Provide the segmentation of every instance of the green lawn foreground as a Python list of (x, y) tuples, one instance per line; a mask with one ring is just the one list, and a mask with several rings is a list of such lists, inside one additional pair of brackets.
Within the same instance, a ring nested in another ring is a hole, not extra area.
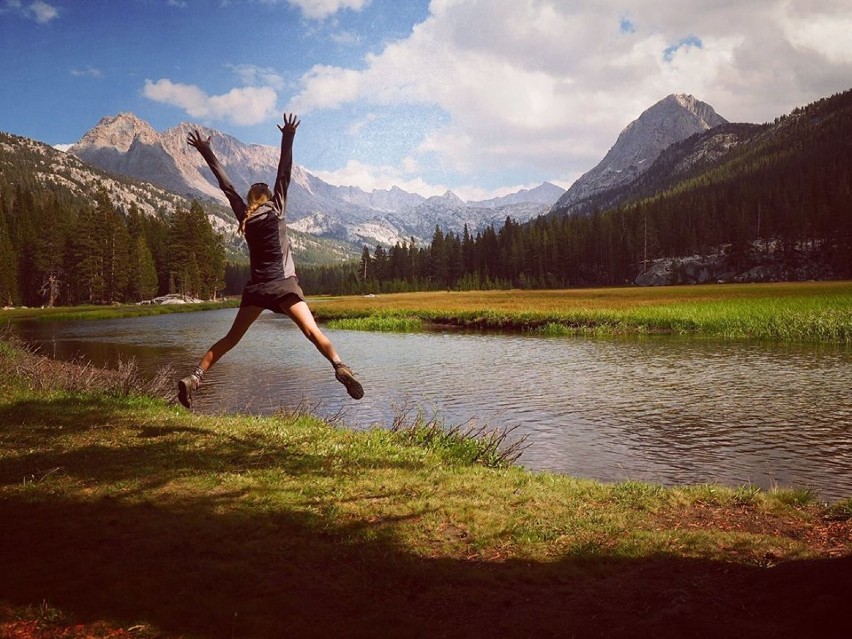
[(667, 488), (636, 482), (607, 484), (510, 467), (489, 468), (463, 460), (457, 447), (413, 444), (408, 436), (383, 429), (360, 432), (338, 428), (307, 414), (283, 414), (267, 418), (197, 415), (153, 396), (155, 387), (128, 370), (102, 373), (39, 358), (5, 342), (0, 345), (0, 637), (169, 637), (490, 636), (718, 636), (720, 626), (728, 636), (838, 636), (852, 592), (852, 499), (829, 506), (817, 503), (807, 490), (768, 492), (707, 486)]

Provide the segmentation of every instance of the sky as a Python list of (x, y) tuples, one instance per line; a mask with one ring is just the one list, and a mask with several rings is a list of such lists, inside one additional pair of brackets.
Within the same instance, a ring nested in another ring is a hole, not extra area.
[(130, 111), (161, 132), (185, 121), (209, 126), (249, 143), (278, 145), (281, 114), (294, 111), (302, 120), (294, 145), (295, 162), (329, 183), (371, 189), (395, 186), (427, 196), (452, 190), (465, 200), (492, 198), (549, 181), (565, 188), (602, 159), (622, 129), (653, 104), (671, 93), (688, 93), (709, 104), (724, 118), (738, 122), (766, 122), (805, 104), (852, 87), (852, 2), (846, 0), (281, 0), (0, 0), (0, 130), (56, 145), (75, 143), (103, 117)]

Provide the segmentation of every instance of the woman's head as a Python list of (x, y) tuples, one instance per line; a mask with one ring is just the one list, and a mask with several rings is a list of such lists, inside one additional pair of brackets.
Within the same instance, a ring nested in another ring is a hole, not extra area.
[(245, 229), (245, 222), (261, 205), (271, 200), (272, 194), (267, 184), (261, 182), (251, 185), (247, 197), (247, 209), (246, 214), (241, 223), (238, 232), (243, 233)]
[(252, 209), (268, 201), (272, 198), (272, 194), (268, 185), (262, 182), (257, 182), (259, 183), (252, 184), (249, 190), (247, 198), (247, 204), (249, 209)]

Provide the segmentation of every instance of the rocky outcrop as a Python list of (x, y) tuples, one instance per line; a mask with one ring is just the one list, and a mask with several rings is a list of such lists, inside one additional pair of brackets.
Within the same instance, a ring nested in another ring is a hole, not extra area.
[(734, 251), (731, 246), (724, 246), (721, 250), (705, 256), (693, 256), (657, 259), (653, 261), (634, 279), (634, 284), (640, 286), (660, 286), (684, 284), (729, 283), (819, 280), (834, 279), (838, 277), (832, 265), (830, 252), (803, 244), (798, 245), (792, 250), (784, 251), (779, 247), (756, 242), (743, 251)]
[(552, 210), (564, 213), (572, 213), (577, 204), (599, 193), (620, 187), (634, 181), (649, 168), (664, 150), (671, 145), (726, 122), (711, 106), (689, 95), (673, 94), (660, 101), (645, 111), (622, 131), (614, 145), (599, 164), (579, 178), (555, 204)]

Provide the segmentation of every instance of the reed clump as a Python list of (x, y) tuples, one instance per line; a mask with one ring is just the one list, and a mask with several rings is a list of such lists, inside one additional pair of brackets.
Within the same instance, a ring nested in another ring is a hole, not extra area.
[(68, 362), (53, 360), (41, 355), (38, 350), (25, 344), (12, 335), (8, 328), (0, 332), (0, 378), (28, 389), (44, 392), (62, 391), (73, 393), (93, 393), (117, 397), (142, 396), (160, 398), (167, 398), (174, 394), (174, 370), (168, 366), (160, 368), (152, 377), (143, 376), (135, 359), (119, 360), (116, 369), (100, 368), (82, 360)]

